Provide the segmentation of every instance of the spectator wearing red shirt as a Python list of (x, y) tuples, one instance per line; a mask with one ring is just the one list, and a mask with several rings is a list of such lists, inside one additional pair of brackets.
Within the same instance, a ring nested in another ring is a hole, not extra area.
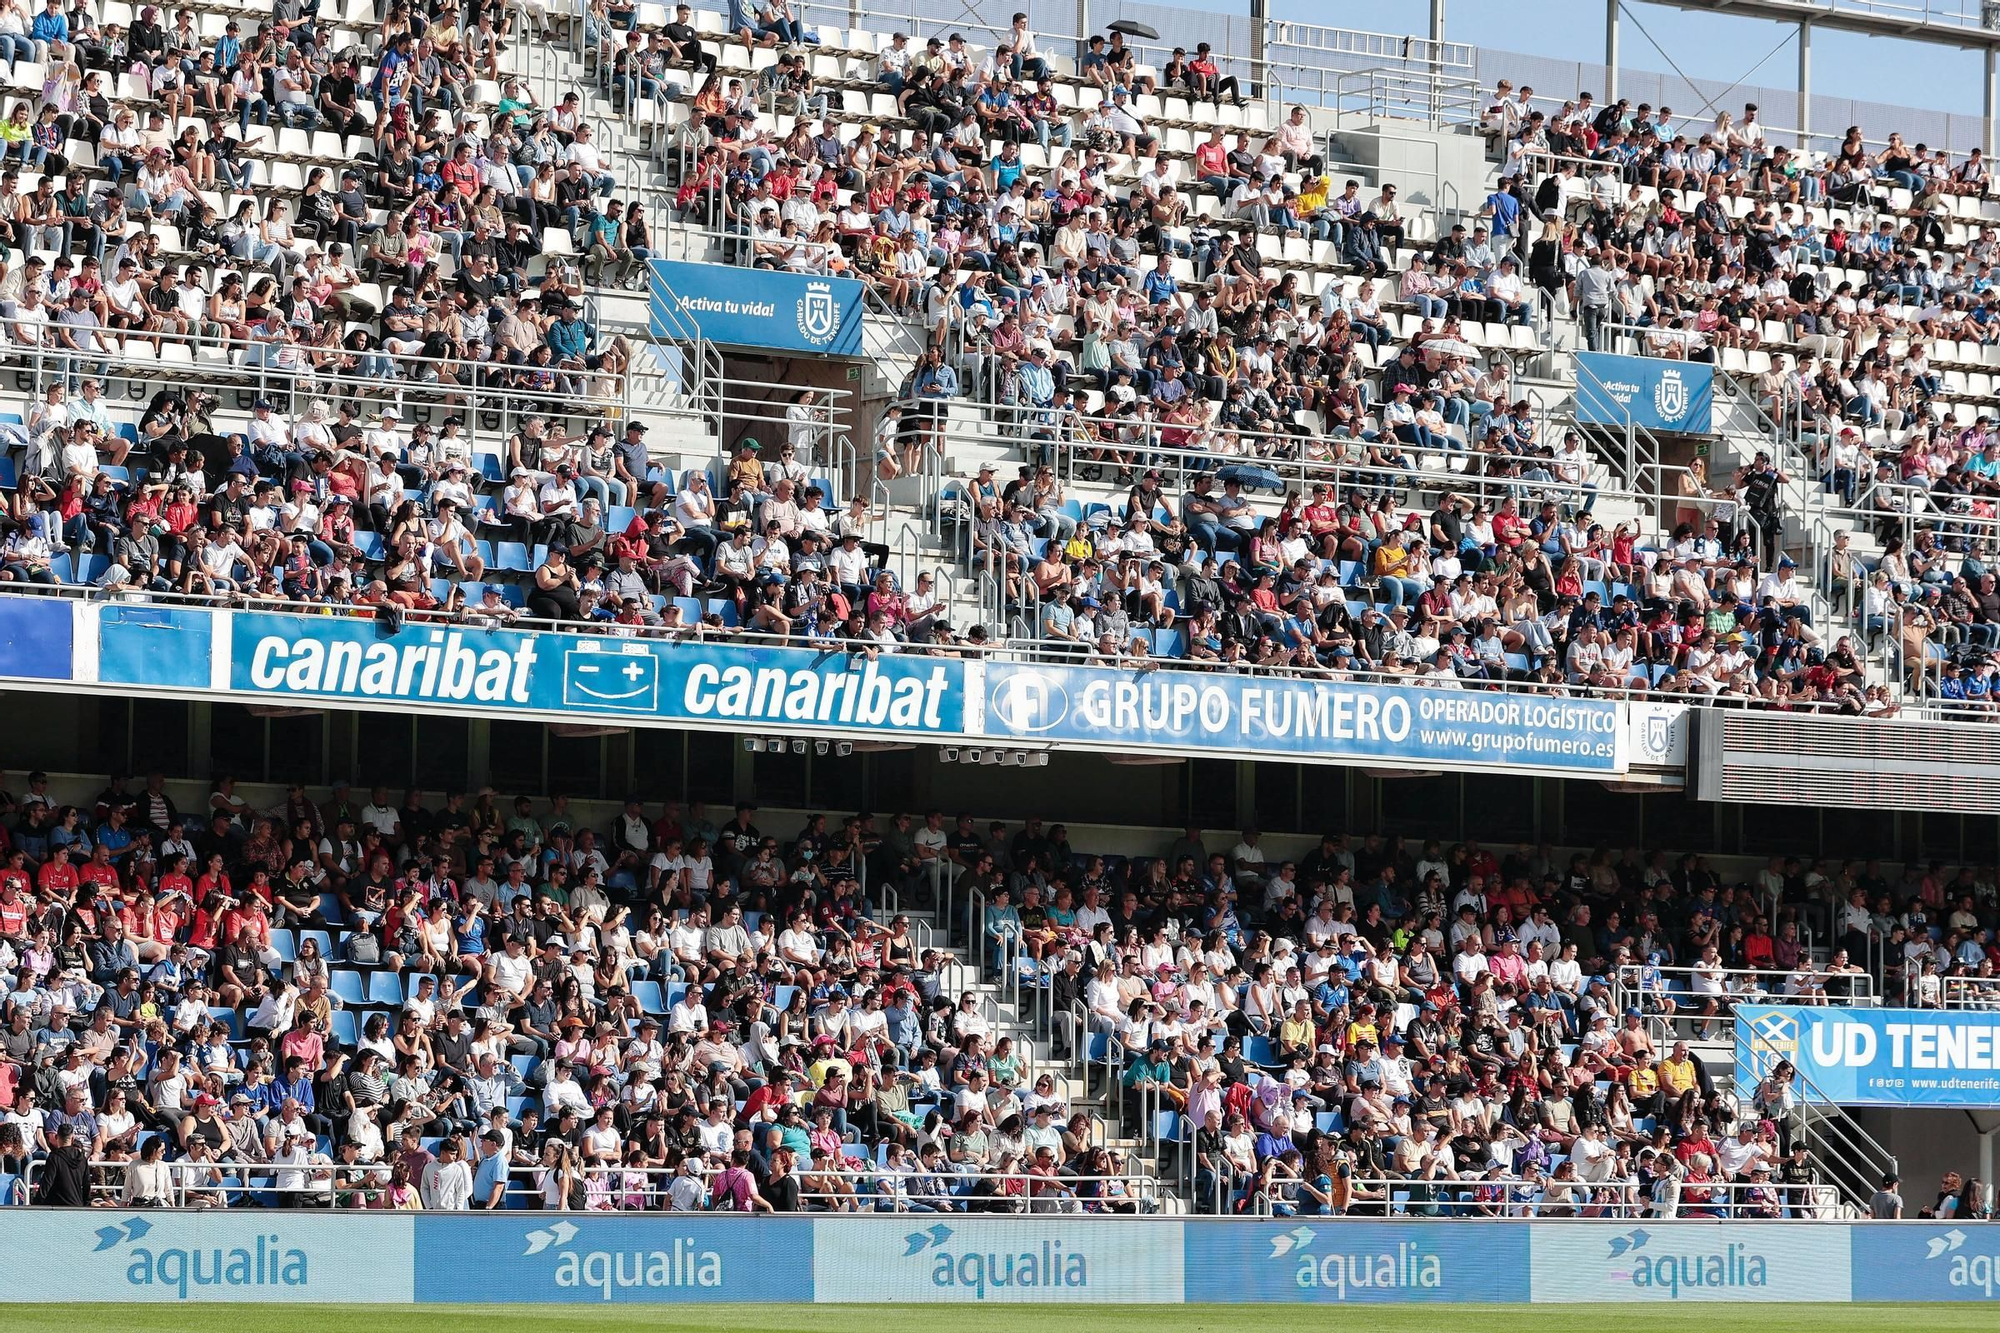
[(72, 898), (80, 881), (75, 867), (64, 856), (56, 856), (43, 863), (36, 877), (38, 892), (64, 900)]
[(118, 868), (111, 861), (110, 849), (100, 844), (93, 849), (90, 860), (76, 872), (78, 881), (108, 893), (116, 894), (121, 886)]
[(0, 876), (0, 937), (18, 944), (25, 940), (30, 907), (30, 903), (21, 896), (19, 883), (11, 877), (14, 868), (10, 866), (9, 871)]

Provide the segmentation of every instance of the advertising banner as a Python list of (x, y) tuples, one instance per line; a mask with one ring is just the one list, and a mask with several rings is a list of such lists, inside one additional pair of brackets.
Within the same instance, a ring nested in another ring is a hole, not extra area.
[(1736, 1010), (1736, 1079), (1739, 1087), (1753, 1087), (1779, 1060), (1790, 1060), (1817, 1094), (1839, 1105), (1991, 1107), (2000, 1102), (2000, 1013), (1817, 1006), (1739, 1005)]
[(1974, 1223), (1962, 1226), (1944, 1220), (1933, 1224), (1861, 1224), (1851, 1227), (1853, 1300), (1860, 1302), (1963, 1301), (1993, 1302), (2000, 1299), (2000, 1238), (1991, 1226)]
[(1801, 1224), (1755, 1223), (1670, 1223), (1635, 1221), (1625, 1225), (1601, 1222), (1537, 1223), (1530, 1226), (1531, 1297), (1534, 1302), (1733, 1302), (1840, 1301), (1849, 1299), (1851, 1247), (1842, 1227)]
[(656, 337), (668, 338), (691, 325), (714, 343), (845, 357), (858, 356), (861, 344), (863, 284), (858, 280), (717, 264), (654, 260), (650, 262), (649, 285), (652, 329)]
[(413, 1221), (406, 1215), (350, 1212), (337, 1215), (295, 1210), (212, 1211), (40, 1210), (10, 1211), (4, 1235), (9, 1262), (6, 1281), (0, 1283), (0, 1301), (410, 1303), (415, 1297)]
[(634, 1303), (811, 1302), (814, 1298), (812, 1279), (813, 1223), (806, 1219), (736, 1215), (636, 1213), (620, 1215), (520, 1212), (460, 1217), (426, 1215), (418, 1219), (416, 1234), (416, 1300), (427, 1302)]
[(1442, 1302), (1523, 1303), (1530, 1299), (1529, 1228), (1411, 1221), (1375, 1222), (1322, 1218), (1263, 1221), (1186, 1222), (1185, 1297), (1189, 1303), (1419, 1303)]
[(1179, 1303), (1183, 1292), (1183, 1236), (1180, 1222), (1077, 1216), (1007, 1219), (936, 1214), (905, 1214), (842, 1225), (816, 1225), (813, 1241), (813, 1290), (820, 1302), (1003, 1303)]
[(1238, 676), (1167, 670), (1144, 674), (1101, 668), (995, 663), (987, 667), (986, 729), (989, 736), (1051, 741), (1090, 741), (1138, 746), (1186, 746), (1285, 755), (1527, 768), (1601, 774), (1623, 772), (1626, 766), (1624, 722), (1617, 702), (1483, 691), (1385, 686), (1294, 678)]
[(509, 1211), (459, 1214), (289, 1210), (198, 1211), (0, 1208), (0, 1244), (14, 1260), (0, 1302), (649, 1303), (1437, 1304), (1442, 1303), (1984, 1301), (2000, 1300), (2000, 1245), (1978, 1224), (1663, 1221), (1379, 1220), (1344, 1218), (1123, 1218), (1100, 1215), (1009, 1216), (919, 1213), (834, 1216)]
[(258, 696), (443, 703), (486, 711), (519, 711), (731, 724), (787, 723), (902, 735), (952, 735), (963, 729), (963, 661), (889, 654), (875, 661), (841, 652), (415, 625), (387, 635), (373, 619), (239, 612), (232, 630), (231, 690)]
[(1713, 368), (1705, 363), (1601, 353), (1576, 353), (1576, 419), (1586, 423), (1623, 427), (1628, 419), (1634, 424), (1654, 432), (1710, 433), (1713, 428)]

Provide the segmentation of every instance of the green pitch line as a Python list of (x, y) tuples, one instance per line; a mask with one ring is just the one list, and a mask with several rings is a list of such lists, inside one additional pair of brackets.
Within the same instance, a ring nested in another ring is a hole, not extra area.
[[(1177, 1333), (1269, 1333), (1276, 1309), (1269, 1306), (1118, 1306), (1068, 1307), (883, 1305), (879, 1306), (549, 1306), (125, 1305), (0, 1305), (0, 1333), (243, 1333), (323, 1333), (336, 1319), (367, 1333), (436, 1333), (456, 1318), (484, 1333), (596, 1333), (608, 1330), (680, 1333), (931, 1333), (947, 1317), (954, 1333), (1017, 1333), (1031, 1321), (1038, 1333), (1156, 1333), (1164, 1321)], [(1454, 1306), (1431, 1309), (1361, 1307), (1348, 1313), (1365, 1319), (1369, 1333), (1460, 1333), (1472, 1326), (1484, 1333), (1547, 1333), (1552, 1318), (1574, 1328), (1599, 1318), (1618, 1333), (1683, 1333), (1696, 1318), (1703, 1333), (1875, 1333), (1892, 1323), (1922, 1328), (1927, 1333), (1993, 1333), (2000, 1328), (2000, 1311), (1972, 1304), (1926, 1306), (1686, 1304), (1682, 1307), (1626, 1305), (1522, 1306)], [(1314, 1317), (1345, 1317), (1323, 1308)]]

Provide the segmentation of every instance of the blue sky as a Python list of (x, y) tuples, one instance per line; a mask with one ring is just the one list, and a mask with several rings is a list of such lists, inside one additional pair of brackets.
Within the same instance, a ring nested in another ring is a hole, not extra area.
[[(1983, 61), (1975, 51), (1819, 29), (1812, 42), (1814, 91), (1977, 116), (1981, 112)], [(1792, 30), (1790, 25), (1648, 4), (1632, 5), (1637, 20), (1671, 50), (1675, 61), (1689, 76), (1777, 88), (1795, 88), (1797, 53), (1790, 40), (1753, 73), (1748, 70)], [(1603, 61), (1605, 0), (1529, 0), (1525, 5), (1499, 0), (1446, 0), (1446, 37), (1492, 49), (1536, 53), (1564, 59)], [(1375, 0), (1369, 5), (1342, 5), (1331, 13), (1322, 0), (1271, 0), (1273, 17), (1398, 33), (1425, 33), (1429, 22), (1428, 0)], [(1628, 19), (1621, 36), (1622, 68), (1668, 72), (1671, 67)]]

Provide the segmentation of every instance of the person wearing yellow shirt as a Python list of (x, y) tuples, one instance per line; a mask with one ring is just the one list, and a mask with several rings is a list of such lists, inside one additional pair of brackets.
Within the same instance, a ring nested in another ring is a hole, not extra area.
[(1676, 1042), (1669, 1056), (1661, 1060), (1658, 1065), (1659, 1082), (1668, 1100), (1677, 1101), (1698, 1086), (1700, 1071), (1685, 1042)]
[(1410, 576), (1411, 556), (1403, 530), (1391, 532), (1374, 553), (1371, 569), (1382, 589), (1389, 594), (1391, 610), (1413, 604), (1425, 591), (1418, 580)]
[(1330, 178), (1323, 174), (1305, 179), (1301, 184), (1293, 204), (1294, 214), (1307, 228), (1313, 240), (1330, 240), (1333, 234), (1333, 222), (1331, 218), (1321, 216), (1330, 198)]
[(1379, 1032), (1377, 1026), (1372, 1020), (1357, 1019), (1349, 1023), (1346, 1036), (1346, 1049), (1351, 1052), (1356, 1050), (1363, 1041), (1379, 1046)]
[(1310, 1060), (1316, 1044), (1316, 1030), (1309, 1003), (1302, 999), (1295, 1004), (1291, 1013), (1279, 1027), (1273, 1051), (1279, 1059), (1288, 1061), (1295, 1055), (1304, 1055)]

